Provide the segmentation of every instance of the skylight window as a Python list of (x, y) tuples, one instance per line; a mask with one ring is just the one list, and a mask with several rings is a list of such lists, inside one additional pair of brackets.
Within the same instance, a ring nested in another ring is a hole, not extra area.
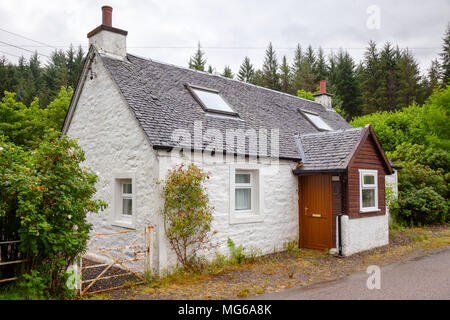
[(333, 129), (317, 114), (309, 112), (302, 110), (301, 113), (318, 129), (324, 131), (332, 131)]
[(198, 101), (205, 111), (225, 114), (232, 115), (237, 115), (235, 111), (231, 107), (224, 99), (219, 93), (218, 91), (210, 89), (192, 86), (188, 86), (195, 99)]

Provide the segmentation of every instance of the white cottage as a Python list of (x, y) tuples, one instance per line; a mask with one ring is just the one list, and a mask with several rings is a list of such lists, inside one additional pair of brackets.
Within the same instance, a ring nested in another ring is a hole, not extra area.
[[(77, 139), (86, 154), (86, 165), (98, 173), (97, 197), (110, 204), (102, 214), (88, 216), (95, 233), (100, 233), (142, 228), (148, 225), (155, 226), (151, 264), (155, 272), (176, 264), (176, 257), (166, 240), (161, 212), (164, 201), (155, 179), (162, 179), (174, 165), (183, 161), (192, 161), (212, 174), (207, 186), (214, 213), (213, 230), (217, 231), (212, 240), (219, 245), (216, 251), (227, 254), (227, 237), (247, 248), (258, 249), (263, 254), (282, 249), (285, 242), (297, 241), (302, 248), (331, 249), (346, 255), (388, 244), (388, 219), (385, 203), (385, 176), (394, 172), (371, 127), (353, 128), (331, 107), (331, 96), (326, 93), (325, 82), (321, 82), (321, 91), (314, 102), (276, 91), (220, 76), (176, 66), (127, 53), (126, 42), (127, 32), (111, 26), (112, 7), (103, 7), (103, 23), (88, 34), (90, 48), (61, 132)], [(210, 258), (215, 252), (204, 252)]]

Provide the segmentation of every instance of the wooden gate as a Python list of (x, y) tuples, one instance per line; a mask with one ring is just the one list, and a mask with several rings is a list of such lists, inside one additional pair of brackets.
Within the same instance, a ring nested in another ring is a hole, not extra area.
[(331, 181), (331, 175), (319, 175), (303, 176), (299, 177), (299, 199), (300, 247), (315, 249), (327, 249), (332, 248), (332, 204)]
[[(0, 241), (0, 268), (8, 266), (16, 265), (25, 262), (25, 260), (20, 258), (21, 254), (16, 247), (18, 246), (21, 241), (19, 240), (12, 241)], [(12, 281), (17, 280), (17, 275), (8, 275), (11, 272), (7, 272), (7, 277), (2, 274), (6, 271), (0, 269), (0, 283), (8, 282)], [(9, 258), (13, 257), (14, 260), (6, 260)]]
[[(143, 283), (145, 280), (145, 273), (150, 272), (151, 264), (151, 233), (154, 226), (148, 226), (141, 230), (131, 230), (119, 232), (98, 234), (91, 235), (90, 239), (88, 243), (89, 247), (95, 249), (95, 253), (109, 261), (108, 263), (104, 263), (92, 264), (80, 267), (82, 277), (80, 293), (82, 295), (88, 293), (97, 293), (117, 289), (123, 287), (123, 285), (110, 287), (105, 289), (97, 290), (90, 290), (98, 281), (134, 275), (139, 281), (136, 283)], [(96, 240), (100, 237), (119, 237), (122, 235), (130, 235), (134, 233), (136, 237), (127, 245), (119, 247), (107, 248), (102, 248), (97, 245)], [(87, 269), (104, 268), (94, 279), (83, 280), (83, 275), (85, 275)], [(132, 270), (127, 264), (139, 262), (140, 260), (143, 264), (143, 268), (144, 272)], [(107, 276), (106, 274), (112, 267), (118, 267), (126, 272)], [(125, 257), (127, 254), (133, 257)]]

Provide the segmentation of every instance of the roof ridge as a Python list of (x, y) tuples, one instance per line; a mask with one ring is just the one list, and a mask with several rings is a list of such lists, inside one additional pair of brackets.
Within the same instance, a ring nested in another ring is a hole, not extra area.
[(140, 59), (161, 64), (185, 70), (203, 74), (220, 78), (225, 79), (223, 80), (234, 81), (246, 85), (276, 93), (312, 103), (319, 105), (326, 109), (323, 105), (313, 100), (303, 98), (283, 92), (268, 88), (263, 87), (243, 81), (237, 79), (225, 77), (221, 75), (217, 74), (213, 74), (206, 71), (202, 71), (189, 68), (161, 61), (156, 59), (148, 58), (130, 53), (127, 53), (127, 55), (130, 55)]

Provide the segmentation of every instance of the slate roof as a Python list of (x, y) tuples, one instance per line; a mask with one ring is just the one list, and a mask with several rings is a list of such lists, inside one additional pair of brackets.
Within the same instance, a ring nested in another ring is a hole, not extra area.
[(335, 170), (342, 170), (346, 169), (347, 163), (364, 132), (365, 128), (353, 128), (342, 130), (309, 134), (298, 135), (297, 140), (300, 151), (303, 155), (302, 159), (303, 165), (296, 171), (312, 171)]
[[(202, 121), (203, 134), (208, 129), (219, 129), (223, 134), (224, 146), (226, 139), (225, 133), (227, 129), (279, 129), (279, 157), (286, 159), (300, 159), (301, 157), (297, 144), (298, 135), (320, 132), (297, 110), (301, 109), (317, 113), (335, 130), (352, 128), (337, 112), (328, 110), (320, 104), (276, 91), (219, 76), (193, 70), (147, 59), (128, 54), (127, 61), (123, 61), (102, 56), (103, 61), (135, 115), (154, 148), (178, 146), (176, 142), (171, 140), (171, 136), (175, 129), (183, 129), (193, 134), (194, 121)], [(217, 90), (240, 116), (237, 118), (209, 114), (196, 102), (185, 86), (187, 84), (195, 85)], [(270, 155), (271, 140), (269, 132), (268, 143), (268, 155)], [(332, 150), (338, 151), (341, 145)], [(202, 150), (207, 145), (203, 143)], [(193, 141), (191, 147), (195, 146)]]

